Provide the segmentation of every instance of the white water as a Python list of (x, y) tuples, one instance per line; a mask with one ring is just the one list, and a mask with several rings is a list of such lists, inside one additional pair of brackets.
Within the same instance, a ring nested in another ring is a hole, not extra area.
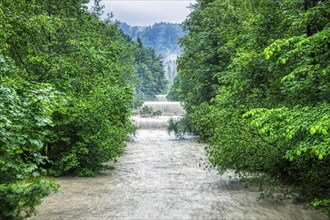
[(155, 111), (160, 110), (163, 114), (161, 115), (166, 116), (174, 116), (181, 115), (185, 114), (185, 110), (182, 107), (180, 103), (181, 102), (171, 102), (165, 101), (159, 102), (155, 101), (157, 102), (146, 102), (142, 105), (145, 106), (147, 106), (152, 108)]
[[(133, 117), (134, 123), (140, 128), (134, 141), (128, 144), (125, 155), (120, 158), (113, 171), (107, 171), (94, 178), (64, 177), (57, 179), (61, 187), (57, 193), (48, 197), (44, 203), (37, 209), (38, 215), (30, 219), (92, 219), (96, 220), (115, 219), (298, 219), (314, 219), (327, 220), (326, 216), (311, 209), (307, 210), (301, 205), (294, 204), (289, 201), (277, 202), (270, 200), (257, 201), (258, 190), (252, 187), (246, 188), (233, 173), (228, 172), (220, 177), (215, 169), (204, 169), (208, 162), (204, 149), (206, 145), (199, 143), (195, 138), (191, 137), (184, 140), (178, 140), (168, 135), (164, 129), (168, 116), (162, 116), (157, 118), (147, 118)], [(165, 105), (163, 101), (157, 104)], [(172, 102), (166, 102), (170, 107)], [(174, 112), (172, 108), (169, 112)]]
[(166, 102), (167, 101), (167, 97), (166, 96), (168, 95), (156, 95), (157, 101), (162, 102)]
[(94, 178), (64, 177), (57, 179), (61, 187), (57, 193), (48, 197), (38, 209), (38, 215), (31, 219), (63, 219), (68, 220), (74, 219), (83, 220), (92, 219), (96, 220), (117, 219), (295, 219), (300, 220), (315, 219), (326, 220), (326, 217), (311, 209), (307, 210), (301, 205), (293, 204), (289, 201), (279, 202), (268, 200), (257, 201), (258, 193), (257, 188), (246, 188), (233, 173), (227, 173), (221, 177), (214, 169), (208, 170), (203, 167), (208, 162), (204, 152), (205, 145), (198, 143), (196, 139), (190, 138), (183, 140), (178, 140), (171, 136), (167, 135), (165, 130), (138, 130), (138, 134), (134, 142), (128, 143), (125, 155), (119, 159), (115, 170), (102, 173)]
[(181, 116), (185, 114), (185, 111), (179, 102), (171, 102), (167, 101), (166, 95), (157, 95), (156, 97), (158, 101), (148, 102), (144, 102), (143, 106), (141, 107), (146, 106), (151, 107), (154, 111), (158, 111), (158, 110), (162, 112), (162, 115), (160, 116), (149, 118), (142, 117), (138, 116), (134, 116), (131, 118), (133, 123), (136, 128), (141, 129), (163, 129), (166, 127), (167, 123), (170, 118), (178, 118), (183, 117)]
[(168, 123), (167, 123), (170, 118), (177, 118), (180, 116), (161, 116), (153, 118), (142, 118), (138, 116), (133, 116), (132, 119), (132, 121), (134, 125), (137, 129), (165, 129), (165, 128)]

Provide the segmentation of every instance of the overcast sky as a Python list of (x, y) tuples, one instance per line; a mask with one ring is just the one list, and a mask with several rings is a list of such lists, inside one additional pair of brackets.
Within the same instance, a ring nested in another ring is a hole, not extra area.
[[(102, 4), (105, 5), (105, 14), (113, 12), (115, 19), (125, 22), (133, 26), (146, 26), (161, 22), (181, 23), (189, 13), (191, 11), (186, 7), (195, 2), (194, 0), (102, 0)], [(95, 1), (91, 0), (91, 3)]]

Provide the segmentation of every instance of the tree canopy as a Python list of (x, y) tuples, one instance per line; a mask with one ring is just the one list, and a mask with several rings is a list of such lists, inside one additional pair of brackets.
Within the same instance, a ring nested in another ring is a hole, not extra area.
[(265, 183), (270, 191), (281, 188), (271, 186), (290, 185), (300, 194), (302, 201), (310, 201), (314, 206), (326, 207), (329, 214), (330, 196), (330, 141), (330, 74), (329, 70), (330, 54), (330, 1), (324, 0), (253, 0), (249, 1), (239, 0), (200, 0), (192, 7), (192, 11), (184, 23), (184, 27), (188, 34), (180, 41), (184, 48), (183, 54), (179, 61), (179, 74), (171, 91), (173, 97), (179, 97), (188, 112), (187, 119), (197, 133), (209, 143), (208, 151), (210, 160), (221, 172), (232, 168), (242, 176), (250, 177), (253, 173), (262, 189)]
[(140, 39), (138, 39), (134, 46), (134, 56), (136, 63), (137, 84), (136, 87), (136, 100), (156, 100), (156, 95), (161, 94), (165, 94), (167, 91), (167, 86), (168, 82), (165, 75), (165, 71), (163, 61), (160, 55), (158, 57), (154, 50), (147, 48), (143, 47), (142, 43)]
[[(123, 152), (128, 133), (134, 131), (130, 121), (135, 89), (152, 95), (163, 90), (165, 84), (161, 61), (154, 53), (129, 41), (115, 24), (98, 20), (103, 8), (98, 3), (90, 14), (85, 6), (86, 0), (13, 0), (9, 1), (0, 1), (0, 219), (16, 219), (32, 214), (35, 206), (41, 202), (42, 198), (58, 188), (56, 182), (44, 175), (73, 175), (94, 176), (101, 170), (109, 168), (105, 163), (110, 160), (115, 161)], [(148, 61), (141, 61), (140, 53), (145, 53)], [(144, 66), (152, 80), (145, 78)], [(147, 84), (149, 88), (140, 87), (141, 81)], [(138, 83), (138, 77), (142, 77)]]

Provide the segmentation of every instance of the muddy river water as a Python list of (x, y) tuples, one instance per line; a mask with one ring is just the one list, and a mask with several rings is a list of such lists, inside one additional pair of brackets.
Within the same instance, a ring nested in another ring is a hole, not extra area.
[(115, 170), (105, 172), (94, 178), (85, 178), (71, 177), (57, 178), (61, 186), (58, 192), (46, 198), (42, 205), (38, 207), (36, 216), (30, 219), (327, 219), (326, 216), (310, 209), (304, 209), (302, 205), (293, 204), (289, 201), (281, 202), (266, 200), (257, 201), (258, 193), (256, 188), (246, 188), (231, 172), (221, 176), (214, 170), (205, 169), (206, 157), (204, 151), (205, 145), (201, 144), (194, 138), (179, 140), (173, 136), (169, 136), (163, 129), (152, 130), (140, 129), (134, 142), (128, 143), (125, 154), (115, 165)]

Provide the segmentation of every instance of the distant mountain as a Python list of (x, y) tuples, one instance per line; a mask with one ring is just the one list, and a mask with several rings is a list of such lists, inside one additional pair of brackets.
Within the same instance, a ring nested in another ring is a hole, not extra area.
[(181, 55), (181, 49), (179, 45), (179, 39), (183, 37), (185, 33), (182, 28), (179, 24), (166, 23), (162, 22), (163, 23), (157, 23), (151, 26), (145, 27), (130, 26), (126, 23), (121, 23), (120, 26), (121, 30), (133, 40), (137, 40), (139, 38), (144, 46), (154, 49), (157, 54), (163, 56), (166, 74), (170, 82), (173, 82), (173, 79), (176, 74), (176, 61), (177, 57)]

